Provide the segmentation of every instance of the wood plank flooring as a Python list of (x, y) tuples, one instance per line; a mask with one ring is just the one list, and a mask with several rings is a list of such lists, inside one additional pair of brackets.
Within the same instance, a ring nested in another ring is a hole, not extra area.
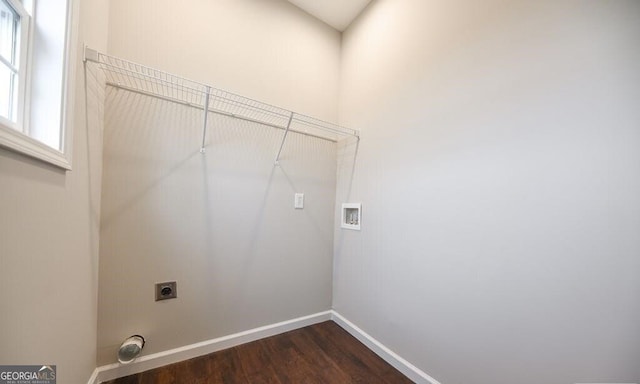
[(414, 383), (392, 367), (331, 320), (307, 327), (182, 362), (107, 382), (105, 384), (251, 384), (296, 384), (300, 383), (319, 384), (333, 383), (340, 384), (354, 383), (379, 384)]

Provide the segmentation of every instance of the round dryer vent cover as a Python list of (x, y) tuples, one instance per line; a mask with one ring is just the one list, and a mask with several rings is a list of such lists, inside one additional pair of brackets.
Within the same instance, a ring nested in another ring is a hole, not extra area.
[(133, 335), (125, 340), (120, 347), (118, 351), (118, 361), (123, 364), (127, 364), (131, 362), (136, 359), (144, 347), (145, 341), (143, 337), (139, 335)]

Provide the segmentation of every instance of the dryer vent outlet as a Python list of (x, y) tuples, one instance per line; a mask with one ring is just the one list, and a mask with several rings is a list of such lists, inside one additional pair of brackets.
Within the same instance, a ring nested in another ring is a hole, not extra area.
[(155, 286), (155, 301), (159, 301), (169, 299), (177, 298), (177, 283), (174, 281), (170, 282), (156, 283)]

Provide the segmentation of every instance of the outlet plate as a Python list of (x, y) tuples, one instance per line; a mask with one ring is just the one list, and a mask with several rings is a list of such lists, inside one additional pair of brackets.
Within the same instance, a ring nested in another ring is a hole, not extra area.
[(170, 299), (177, 298), (177, 284), (175, 280), (170, 282), (156, 283), (155, 286), (155, 301), (158, 301)]
[(294, 208), (297, 209), (304, 209), (304, 193), (295, 193), (294, 198)]

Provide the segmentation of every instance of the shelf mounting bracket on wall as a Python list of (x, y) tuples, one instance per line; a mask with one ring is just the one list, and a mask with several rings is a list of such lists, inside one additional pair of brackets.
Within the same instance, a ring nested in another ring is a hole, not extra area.
[(211, 87), (207, 86), (205, 92), (204, 100), (203, 117), (203, 126), (202, 141), (200, 150), (201, 154), (206, 152), (205, 145), (207, 126), (209, 107), (209, 106)]
[(275, 160), (274, 165), (279, 165), (279, 161), (282, 150), (288, 133), (290, 129), (291, 124), (293, 120), (294, 114), (294, 112), (291, 112), (289, 119), (287, 123), (285, 131), (277, 154)]

